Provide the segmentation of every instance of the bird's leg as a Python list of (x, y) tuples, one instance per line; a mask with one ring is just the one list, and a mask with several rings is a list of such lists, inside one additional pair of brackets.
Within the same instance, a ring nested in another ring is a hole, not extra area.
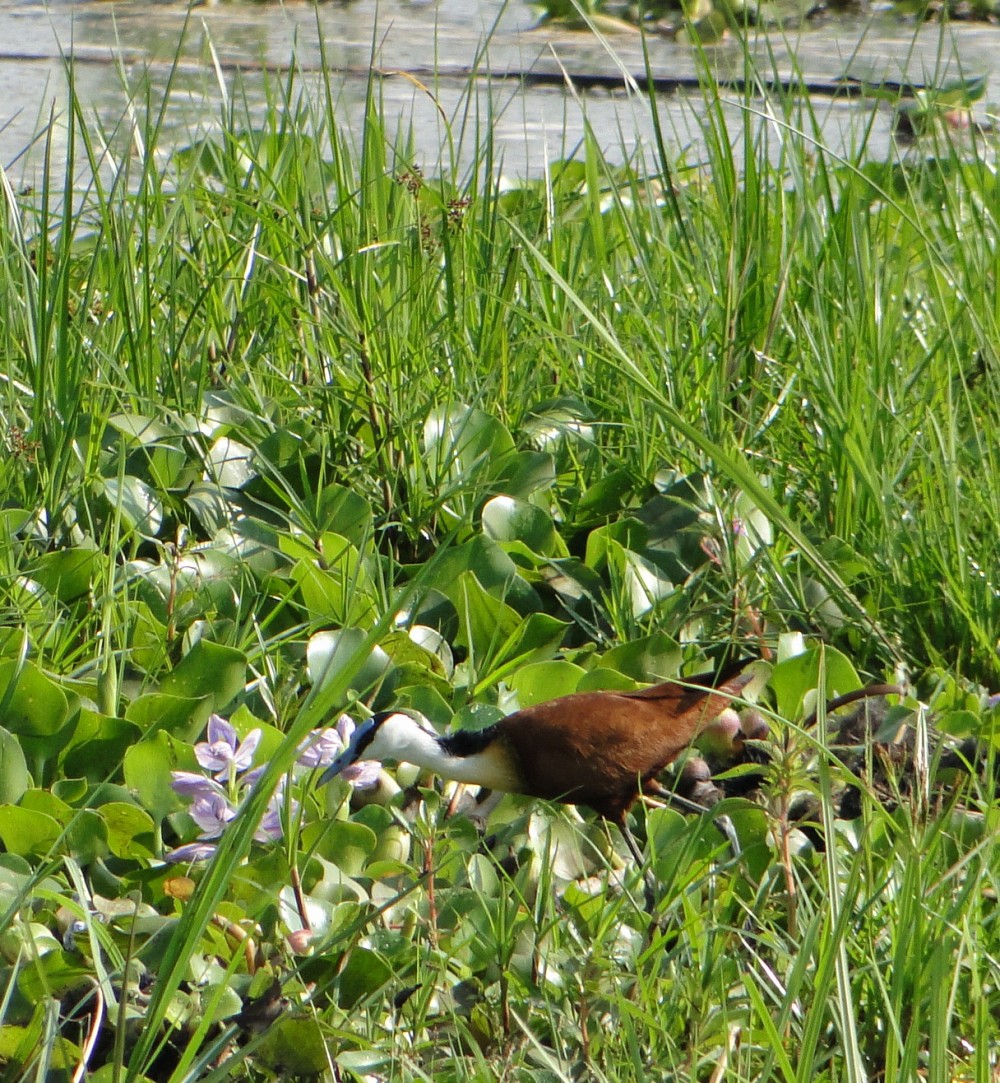
[(643, 876), (644, 884), (644, 899), (646, 911), (651, 914), (654, 910), (656, 905), (655, 882), (642, 851), (628, 826), (624, 812), (616, 821), (623, 838)]
[[(654, 778), (643, 784), (643, 793), (659, 798), (680, 811), (699, 815), (703, 815), (711, 810), (666, 788)], [(725, 838), (729, 845), (735, 858), (739, 859), (742, 855), (742, 849), (734, 827), (729, 817), (725, 815), (720, 815), (713, 818), (712, 822)]]

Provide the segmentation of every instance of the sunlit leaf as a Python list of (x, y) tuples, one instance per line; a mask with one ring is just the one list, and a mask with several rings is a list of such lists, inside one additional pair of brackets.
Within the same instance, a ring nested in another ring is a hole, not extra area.
[(824, 670), (826, 697), (830, 698), (860, 688), (862, 683), (853, 665), (845, 655), (830, 646), (811, 648), (774, 666), (768, 683), (776, 696), (778, 714), (793, 721), (801, 716), (806, 695), (818, 687), (821, 666)]
[(162, 503), (151, 488), (138, 478), (126, 475), (123, 479), (109, 478), (104, 481), (105, 496), (112, 509), (120, 513), (123, 519), (140, 534), (151, 537), (156, 536), (159, 532), (163, 518)]

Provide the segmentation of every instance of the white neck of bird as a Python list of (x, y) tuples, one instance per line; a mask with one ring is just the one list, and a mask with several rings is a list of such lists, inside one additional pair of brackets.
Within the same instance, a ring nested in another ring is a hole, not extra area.
[(464, 756), (450, 754), (442, 746), (437, 736), (406, 715), (398, 714), (386, 719), (364, 754), (365, 759), (391, 759), (413, 764), (455, 781), (477, 785), (507, 792), (516, 792), (518, 787), (517, 773), (505, 748), (497, 744), (490, 745), (480, 751)]

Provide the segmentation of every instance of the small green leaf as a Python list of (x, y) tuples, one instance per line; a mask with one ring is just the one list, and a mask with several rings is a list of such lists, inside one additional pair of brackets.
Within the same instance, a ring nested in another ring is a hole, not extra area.
[(508, 683), (517, 692), (519, 707), (524, 708), (574, 692), (585, 672), (582, 668), (566, 661), (553, 660), (529, 664), (522, 667), (511, 676)]
[(234, 648), (202, 639), (193, 646), (173, 670), (161, 681), (161, 692), (170, 695), (193, 697), (211, 697), (211, 710), (222, 711), (244, 688), (246, 681), (247, 659), (244, 653)]
[(776, 698), (778, 712), (782, 717), (793, 720), (802, 716), (804, 699), (807, 693), (818, 687), (821, 666), (825, 667), (825, 692), (828, 699), (860, 688), (862, 683), (853, 665), (846, 656), (834, 648), (825, 646), (809, 649), (774, 666), (769, 681)]
[(377, 839), (375, 832), (361, 823), (344, 820), (322, 825), (324, 829), (319, 852), (349, 876), (357, 876), (361, 874), (368, 859), (375, 850)]
[(0, 727), (0, 804), (12, 804), (17, 802), (25, 791), (29, 788), (32, 782), (20, 744), (14, 735)]
[(98, 550), (80, 546), (43, 554), (33, 572), (33, 578), (52, 594), (64, 602), (70, 601), (86, 593), (89, 589), (98, 564)]
[(34, 855), (43, 856), (49, 853), (63, 830), (57, 820), (47, 814), (11, 805), (0, 806), (0, 839), (5, 849), (11, 853), (23, 856)]
[(534, 552), (549, 555), (557, 548), (558, 539), (551, 517), (539, 507), (509, 496), (497, 496), (486, 503), (482, 510), (482, 523), (484, 532), (495, 541), (502, 543), (507, 542), (521, 541)]
[(285, 1013), (268, 1029), (264, 1038), (255, 1050), (255, 1055), (282, 1079), (319, 1077), (326, 1074), (329, 1064), (325, 1035), (318, 1018), (300, 1013)]
[(120, 764), (125, 751), (141, 737), (143, 731), (134, 723), (111, 716), (99, 714), (85, 708), (80, 711), (80, 717), (72, 741), (63, 761), (63, 771), (72, 776), (83, 777), (95, 782), (102, 781)]
[(10, 732), (20, 735), (44, 738), (56, 735), (67, 720), (69, 708), (67, 696), (60, 687), (47, 677), (30, 662), (26, 662), (21, 666), (13, 660), (0, 662), (0, 723)]
[(61, 997), (92, 980), (92, 971), (75, 956), (63, 950), (49, 951), (34, 960), (32, 965), (21, 972), (18, 979), (19, 989), (32, 1003), (50, 997)]
[(84, 809), (76, 812), (67, 826), (66, 841), (70, 854), (82, 865), (87, 865), (95, 860), (106, 857), (109, 851), (108, 828), (103, 818), (94, 810)]
[(611, 668), (637, 681), (644, 682), (658, 682), (676, 677), (680, 672), (683, 656), (680, 646), (676, 640), (664, 634), (658, 633), (653, 635), (636, 639), (607, 651), (598, 662), (598, 666)]
[(125, 712), (126, 719), (136, 724), (146, 734), (160, 730), (194, 741), (200, 735), (212, 710), (212, 700), (210, 696), (188, 697), (158, 693), (149, 693), (139, 696), (128, 705)]
[(185, 806), (171, 787), (172, 770), (194, 770), (196, 762), (190, 745), (179, 741), (166, 732), (160, 731), (147, 740), (136, 744), (129, 748), (124, 755), (123, 766), (126, 784), (135, 794), (142, 807), (157, 821), (161, 821), (168, 815)]
[[(346, 628), (341, 630), (319, 632), (311, 637), (307, 646), (307, 665), (309, 678), (315, 686), (321, 687), (336, 676), (344, 665), (352, 659), (366, 637), (362, 629)], [(385, 702), (395, 684), (394, 667), (388, 655), (376, 645), (352, 680), (352, 686), (359, 694), (363, 695), (378, 687), (379, 693), (376, 703)]]
[(357, 946), (351, 953), (340, 975), (338, 994), (338, 1002), (341, 1008), (347, 1010), (382, 987), (392, 976), (392, 970), (380, 956), (371, 950)]
[(99, 807), (98, 812), (107, 826), (109, 848), (114, 855), (122, 858), (151, 859), (154, 855), (152, 849), (155, 825), (149, 814), (137, 806), (124, 802), (112, 801)]
[(155, 537), (159, 532), (163, 519), (162, 503), (152, 489), (137, 477), (126, 476), (120, 480), (114, 477), (104, 480), (104, 495), (114, 511), (120, 510), (121, 518), (140, 534), (149, 537)]

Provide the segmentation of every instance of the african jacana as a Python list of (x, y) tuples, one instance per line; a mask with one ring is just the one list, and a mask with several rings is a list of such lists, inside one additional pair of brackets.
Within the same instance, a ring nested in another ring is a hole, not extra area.
[(322, 775), (323, 784), (357, 760), (392, 760), (410, 763), (451, 779), (502, 791), (590, 807), (601, 816), (616, 823), (638, 864), (643, 865), (642, 854), (626, 823), (626, 813), (642, 791), (668, 796), (655, 779), (752, 679), (743, 660), (719, 672), (663, 683), (638, 691), (591, 691), (567, 695), (520, 710), (482, 730), (436, 734), (423, 716), (393, 710), (375, 714), (356, 728), (348, 745)]

